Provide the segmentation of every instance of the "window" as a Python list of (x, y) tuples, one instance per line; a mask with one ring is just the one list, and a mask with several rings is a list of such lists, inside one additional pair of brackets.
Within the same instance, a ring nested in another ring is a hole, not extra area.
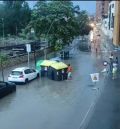
[(34, 69), (30, 69), (31, 71), (31, 73), (36, 72)]
[(20, 71), (13, 71), (12, 70), (11, 75), (22, 75), (24, 73)]
[(26, 74), (30, 74), (31, 72), (31, 70), (29, 69), (27, 69), (23, 72)]
[(114, 17), (112, 12), (111, 23), (111, 28), (114, 28)]
[(114, 4), (112, 4), (112, 8), (114, 8)]

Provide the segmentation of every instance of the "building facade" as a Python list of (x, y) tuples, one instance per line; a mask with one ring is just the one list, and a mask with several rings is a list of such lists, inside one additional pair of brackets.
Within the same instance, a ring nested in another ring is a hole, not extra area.
[(115, 11), (115, 1), (110, 1), (112, 2), (109, 2), (108, 15), (108, 29), (113, 31), (114, 25)]
[(103, 18), (102, 23), (102, 29), (107, 36), (109, 36), (110, 39), (113, 39), (113, 35), (115, 20), (115, 9), (116, 5), (115, 7), (116, 2), (114, 1), (109, 1), (108, 9), (108, 13), (106, 14), (108, 14), (106, 18)]
[[(105, 35), (109, 37), (111, 40), (112, 38), (113, 43), (115, 46), (119, 46), (120, 48), (120, 1), (116, 1), (110, 0), (108, 6), (108, 10), (107, 17), (102, 17), (101, 23), (102, 23), (101, 27)], [(99, 4), (102, 2), (104, 1), (99, 1)]]
[(96, 1), (96, 21), (98, 22), (102, 20), (102, 19), (108, 15), (108, 11), (109, 1), (108, 1), (102, 0), (104, 1)]

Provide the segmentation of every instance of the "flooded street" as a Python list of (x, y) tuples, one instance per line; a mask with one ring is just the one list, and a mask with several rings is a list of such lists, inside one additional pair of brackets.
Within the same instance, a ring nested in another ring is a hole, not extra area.
[[(100, 56), (96, 61), (96, 57), (92, 54), (88, 52), (82, 52), (76, 51), (73, 58), (64, 62), (69, 63), (72, 65), (73, 69), (73, 80), (67, 81), (69, 80), (58, 82), (60, 81), (53, 81), (46, 78), (41, 78), (34, 80), (28, 84), (26, 85), (17, 85), (16, 93), (11, 94), (0, 100), (0, 129), (79, 129), (85, 122), (86, 121), (85, 116), (88, 111), (91, 110), (90, 107), (92, 103), (96, 100), (96, 96), (98, 93), (92, 89), (90, 85), (92, 84), (90, 76), (91, 73), (98, 72), (102, 69), (101, 68), (100, 61), (101, 63)], [(102, 81), (100, 81), (97, 85), (99, 88), (99, 85), (102, 90)], [(10, 69), (6, 71), (5, 70), (6, 78), (9, 73)]]

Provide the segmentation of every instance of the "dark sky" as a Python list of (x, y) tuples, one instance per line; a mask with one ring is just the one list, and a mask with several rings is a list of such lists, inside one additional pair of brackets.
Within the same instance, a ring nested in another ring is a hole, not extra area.
[[(81, 10), (85, 10), (90, 14), (95, 14), (96, 5), (96, 1), (92, 1), (88, 0), (90, 1), (73, 1), (74, 6), (75, 5), (79, 5)], [(29, 4), (31, 8), (35, 5), (36, 1), (29, 1)]]

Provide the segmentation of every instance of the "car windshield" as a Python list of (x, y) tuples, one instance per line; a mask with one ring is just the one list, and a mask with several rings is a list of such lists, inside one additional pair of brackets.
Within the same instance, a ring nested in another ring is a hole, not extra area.
[(11, 75), (22, 75), (23, 73), (19, 71), (13, 71), (12, 70)]

